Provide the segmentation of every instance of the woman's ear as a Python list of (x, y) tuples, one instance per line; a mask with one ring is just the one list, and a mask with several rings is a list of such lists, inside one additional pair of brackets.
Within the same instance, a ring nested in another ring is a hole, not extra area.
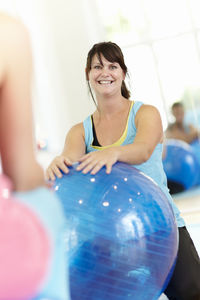
[(126, 76), (125, 72), (123, 70), (123, 82), (125, 80)]
[(85, 68), (85, 70), (86, 80), (89, 81), (89, 76), (88, 75), (87, 68)]

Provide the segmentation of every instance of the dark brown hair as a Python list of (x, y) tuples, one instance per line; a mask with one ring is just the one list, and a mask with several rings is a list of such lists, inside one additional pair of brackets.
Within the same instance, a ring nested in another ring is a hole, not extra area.
[(171, 108), (172, 110), (177, 107), (181, 107), (184, 108), (183, 103), (178, 101), (176, 102), (174, 102)]
[[(101, 57), (102, 54), (109, 62), (118, 62), (123, 71), (125, 75), (125, 77), (128, 73), (128, 71), (124, 61), (124, 57), (122, 52), (120, 48), (117, 44), (110, 42), (102, 42), (100, 43), (94, 44), (94, 45), (91, 49), (88, 54), (86, 68), (86, 77), (88, 84), (89, 90), (93, 100), (95, 102), (89, 83), (89, 73), (91, 69), (91, 66), (92, 60), (95, 54), (96, 54), (98, 58), (100, 63), (103, 65)], [(130, 92), (127, 88), (125, 83), (123, 79), (121, 90), (122, 96), (128, 99), (130, 98)]]

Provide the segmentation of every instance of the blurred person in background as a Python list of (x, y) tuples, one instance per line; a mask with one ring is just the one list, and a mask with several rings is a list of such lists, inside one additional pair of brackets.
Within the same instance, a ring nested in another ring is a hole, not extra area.
[(186, 142), (190, 144), (191, 143), (198, 138), (199, 134), (198, 130), (191, 124), (187, 124), (184, 122), (185, 112), (183, 104), (180, 102), (176, 102), (172, 105), (171, 110), (173, 117), (174, 115), (175, 120), (173, 123), (169, 124), (169, 125), (165, 133), (166, 138), (171, 139), (178, 139)]

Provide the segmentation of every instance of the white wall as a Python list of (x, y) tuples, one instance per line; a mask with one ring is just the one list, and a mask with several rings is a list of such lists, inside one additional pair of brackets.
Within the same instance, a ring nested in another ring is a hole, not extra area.
[(32, 44), (34, 64), (34, 73), (33, 98), (37, 138), (47, 138), (49, 142), (49, 149), (53, 152), (60, 152), (63, 146), (65, 137), (67, 132), (72, 125), (83, 120), (89, 114), (93, 111), (94, 107), (91, 99), (89, 98), (85, 79), (85, 68), (87, 53), (94, 43), (104, 40), (104, 34), (98, 17), (98, 13), (93, 0), (82, 0), (78, 1), (68, 0), (7, 0), (7, 6), (0, 3), (0, 9), (4, 10), (20, 17), (28, 28), (30, 33)]

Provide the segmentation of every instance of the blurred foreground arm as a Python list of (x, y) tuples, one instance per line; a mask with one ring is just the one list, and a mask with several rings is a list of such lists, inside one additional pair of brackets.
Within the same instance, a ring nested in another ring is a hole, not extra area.
[(3, 171), (5, 175), (9, 176), (13, 183), (15, 190), (27, 190), (32, 189), (44, 184), (43, 170), (36, 161), (34, 150), (32, 118), (31, 93), (31, 86), (32, 64), (31, 52), (29, 39), (27, 31), (23, 25), (18, 21), (8, 16), (0, 14), (0, 42), (1, 46), (0, 51), (0, 149)]

